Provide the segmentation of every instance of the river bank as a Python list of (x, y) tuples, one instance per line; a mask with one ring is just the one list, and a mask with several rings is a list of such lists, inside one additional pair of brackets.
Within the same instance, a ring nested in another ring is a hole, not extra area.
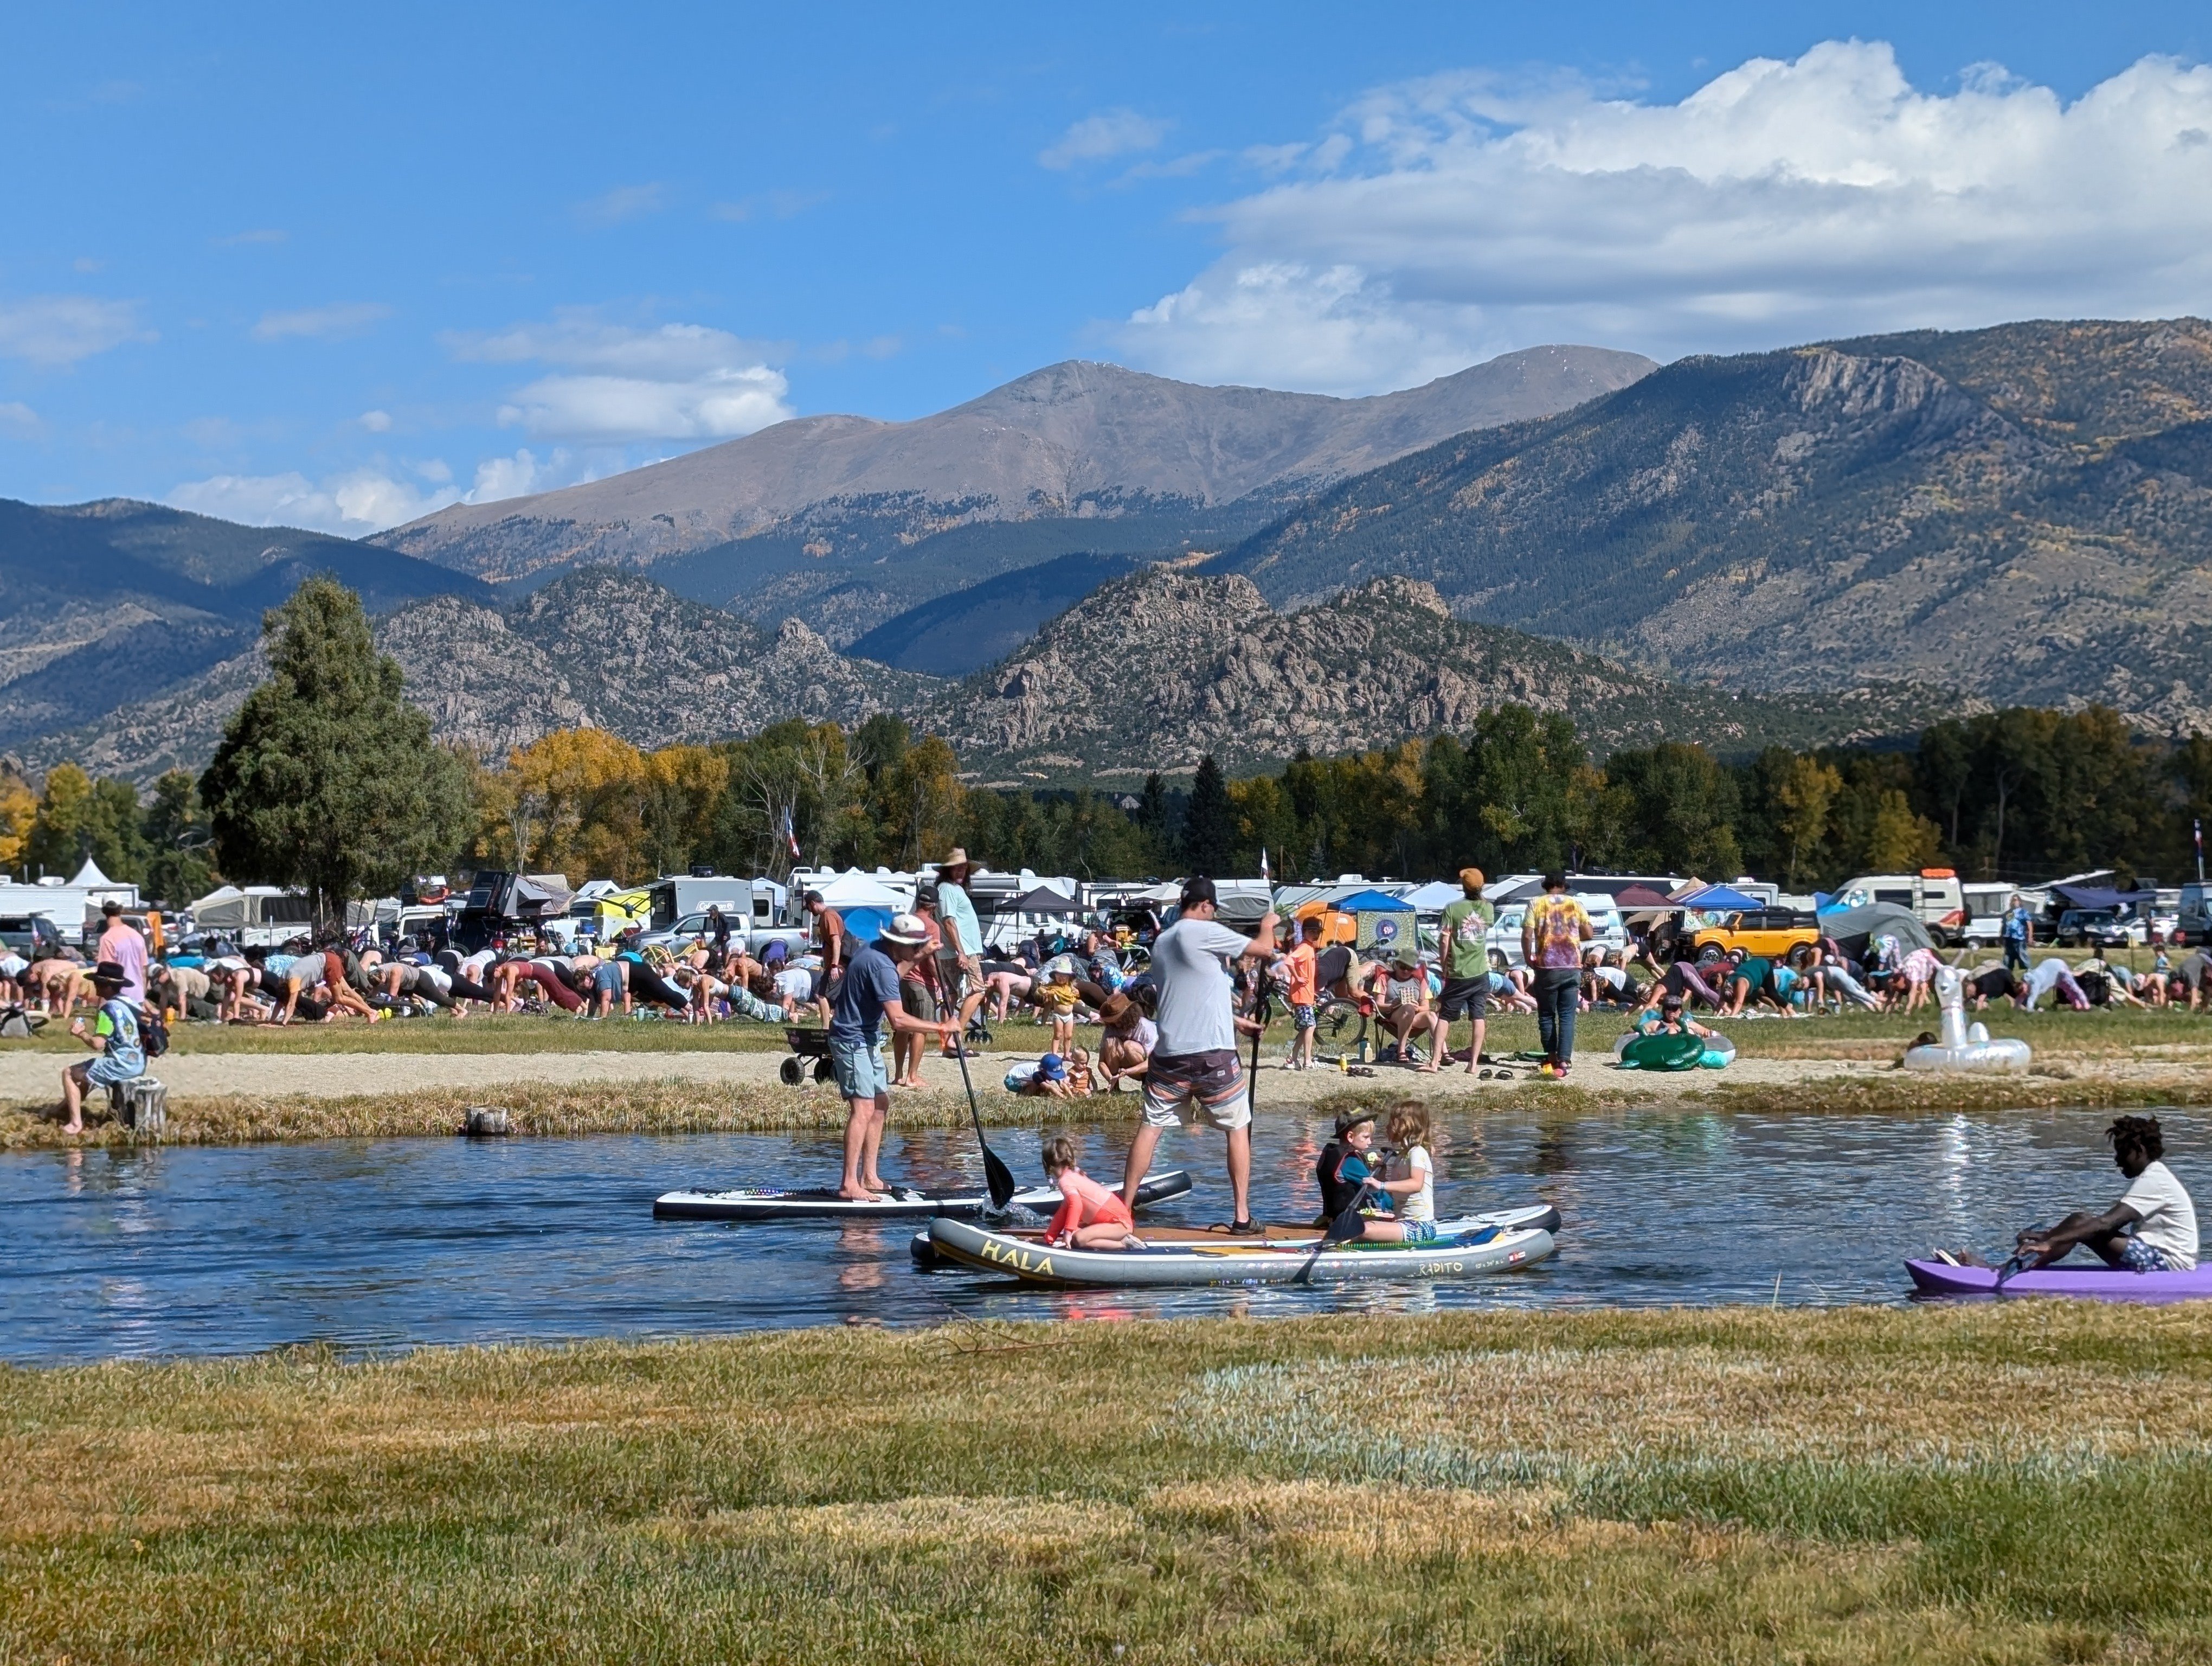
[[(847, 1110), (829, 1084), (788, 1088), (775, 1079), (774, 1056), (656, 1055), (647, 1069), (620, 1073), (591, 1054), (529, 1057), (387, 1055), (373, 1059), (165, 1060), (159, 1073), (173, 1091), (161, 1140), (172, 1145), (459, 1134), (471, 1106), (505, 1110), (514, 1135), (793, 1131), (842, 1127)], [(1567, 1085), (1525, 1077), (1498, 1083), (1383, 1067), (1371, 1079), (1263, 1068), (1258, 1082), (1261, 1114), (1296, 1107), (1328, 1111), (1347, 1103), (1380, 1104), (1412, 1096), (1450, 1110), (1561, 1116), (1665, 1107), (1912, 1116), (2068, 1106), (2115, 1107), (2212, 1103), (2212, 1076), (2200, 1067), (2163, 1061), (2085, 1061), (2021, 1077), (1932, 1077), (1852, 1061), (1742, 1060), (1728, 1072), (1655, 1075), (1589, 1067)], [(977, 1109), (986, 1127), (1033, 1128), (1078, 1116), (1133, 1122), (1139, 1114), (1135, 1092), (1068, 1102), (1014, 1096), (1000, 1085), (1004, 1060), (975, 1060)], [(131, 1145), (140, 1137), (107, 1120), (103, 1104), (89, 1107), (82, 1134), (64, 1134), (54, 1098), (23, 1097), (0, 1108), (0, 1151)], [(929, 1073), (930, 1087), (896, 1093), (890, 1116), (898, 1126), (937, 1128), (966, 1124), (970, 1111), (952, 1066)], [(9, 1079), (0, 1091), (22, 1094), (26, 1084)]]
[(15, 1481), (0, 1499), (0, 1657), (76, 1661), (381, 1658), (1217, 1661), (1748, 1658), (1966, 1661), (2203, 1657), (2211, 1629), (2212, 1314), (2026, 1302), (1947, 1310), (1452, 1315), (1430, 1318), (1055, 1326), (965, 1323), (916, 1332), (814, 1330), (718, 1341), (421, 1352), (353, 1363), (317, 1350), (205, 1363), (0, 1371), (0, 1443)]

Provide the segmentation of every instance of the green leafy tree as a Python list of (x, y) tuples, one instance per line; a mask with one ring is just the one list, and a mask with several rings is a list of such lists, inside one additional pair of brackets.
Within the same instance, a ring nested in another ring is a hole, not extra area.
[(473, 830), (466, 773), (453, 753), (434, 742), (428, 717), (404, 702), (399, 666), (377, 651), (358, 596), (330, 577), (307, 579), (284, 605), (264, 617), (271, 674), (235, 713), (198, 787), (211, 825), (216, 862), (234, 880), (303, 887), (319, 925), (341, 921), (348, 900), (392, 892), (414, 874), (443, 866)]
[(178, 908), (206, 893), (216, 882), (210, 854), (213, 836), (193, 777), (183, 769), (172, 769), (159, 778), (141, 819), (147, 854), (143, 885), (150, 897)]
[(1212, 753), (1202, 757), (1196, 772), (1184, 818), (1182, 845), (1183, 860), (1192, 873), (1218, 877), (1228, 873), (1234, 852), (1236, 829), (1224, 775)]
[(65, 763), (48, 772), (27, 842), (24, 860), (49, 874), (69, 875), (89, 858), (111, 879), (129, 882), (143, 881), (147, 852), (140, 826), (140, 811), (136, 788), (120, 778), (94, 780), (77, 765)]

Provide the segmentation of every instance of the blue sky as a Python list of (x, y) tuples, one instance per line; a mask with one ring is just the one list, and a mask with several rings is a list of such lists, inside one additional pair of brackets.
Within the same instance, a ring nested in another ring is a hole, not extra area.
[(0, 494), (51, 502), (121, 495), (359, 533), (453, 500), (566, 483), (814, 411), (924, 415), (1058, 358), (1091, 356), (1188, 378), (1357, 393), (1414, 383), (1501, 350), (1573, 339), (1674, 356), (1867, 330), (2056, 313), (2212, 311), (2212, 28), (2202, 5), (1462, 5), (799, 7), (49, 7), (16, 15), (0, 78), (7, 234), (0, 241)]

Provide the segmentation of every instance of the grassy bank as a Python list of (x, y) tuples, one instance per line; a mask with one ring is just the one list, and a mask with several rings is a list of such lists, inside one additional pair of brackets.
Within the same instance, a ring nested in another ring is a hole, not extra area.
[[(182, 1025), (172, 1031), (172, 1047), (180, 1055), (309, 1055), (338, 1054), (483, 1055), (556, 1053), (776, 1052), (785, 1048), (782, 1027), (739, 1021), (695, 1025), (661, 1020), (592, 1022), (565, 1015), (410, 1018), (369, 1025), (353, 1020), (277, 1026)], [(2020, 1012), (2002, 1005), (1978, 1016), (1996, 1034), (2024, 1039), (2039, 1054), (2100, 1058), (2203, 1050), (2212, 1056), (2212, 1014), (2173, 1010)], [(1798, 1021), (1779, 1018), (1717, 1021), (1747, 1058), (1890, 1059), (1941, 1020), (1936, 1011), (1910, 1014), (1849, 1014)], [(1540, 1038), (1533, 1015), (1500, 1015), (1491, 1019), (1486, 1047), (1499, 1053), (1536, 1049)], [(1600, 1012), (1583, 1014), (1577, 1024), (1578, 1052), (1607, 1053), (1629, 1019), (1626, 1014)], [(1036, 1055), (1049, 1043), (1047, 1027), (1018, 1018), (995, 1029), (995, 1051)], [(0, 1043), (0, 1048), (81, 1056), (83, 1049), (58, 1024), (36, 1037)], [(1291, 1038), (1288, 1018), (1277, 1018), (1263, 1044), (1270, 1059), (1281, 1055)], [(1087, 1026), (1078, 1032), (1083, 1045), (1094, 1045), (1097, 1031)], [(1468, 1031), (1462, 1023), (1454, 1034), (1463, 1046)]]
[[(800, 1089), (677, 1082), (562, 1086), (517, 1085), (492, 1092), (447, 1091), (336, 1098), (228, 1096), (183, 1099), (172, 1104), (162, 1140), (172, 1145), (220, 1145), (291, 1140), (458, 1135), (470, 1105), (489, 1104), (508, 1111), (516, 1136), (564, 1136), (617, 1133), (736, 1133), (843, 1128), (847, 1108), (827, 1085)], [(64, 1136), (46, 1107), (0, 1110), (0, 1149), (60, 1148), (131, 1142), (131, 1132), (90, 1119), (83, 1136)], [(945, 1127), (968, 1122), (968, 1102), (956, 1092), (902, 1092), (895, 1101), (894, 1117), (902, 1127)], [(991, 1094), (977, 1096), (983, 1122), (989, 1126), (1024, 1127), (1061, 1119), (1053, 1102), (1010, 1096), (991, 1084)], [(1094, 1101), (1101, 1116), (1135, 1115), (1133, 1094)]]
[(0, 1660), (846, 1660), (1156, 1662), (2212, 1659), (2212, 1315), (2038, 1303), (1969, 1310), (1560, 1315), (793, 1333), (723, 1342), (417, 1354), (355, 1365), (307, 1353), (234, 1362), (0, 1373)]

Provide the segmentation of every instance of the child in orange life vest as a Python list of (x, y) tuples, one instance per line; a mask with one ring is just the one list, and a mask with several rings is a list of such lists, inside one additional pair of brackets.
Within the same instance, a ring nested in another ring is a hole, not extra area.
[(1123, 1199), (1084, 1174), (1077, 1165), (1075, 1144), (1067, 1135), (1058, 1135), (1045, 1142), (1041, 1152), (1044, 1172), (1062, 1194), (1063, 1202), (1046, 1229), (1046, 1242), (1053, 1247), (1091, 1250), (1145, 1249), (1146, 1245), (1133, 1232), (1133, 1216)]

